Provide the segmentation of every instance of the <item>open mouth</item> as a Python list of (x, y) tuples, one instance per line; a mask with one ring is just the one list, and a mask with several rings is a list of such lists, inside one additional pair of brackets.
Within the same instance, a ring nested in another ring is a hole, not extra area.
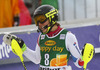
[(46, 29), (44, 27), (46, 26), (41, 26), (43, 27), (38, 27), (43, 31)]
[(42, 25), (41, 30), (44, 30), (44, 26), (43, 27)]
[(48, 25), (44, 26), (43, 27), (42, 25), (41, 30), (44, 30), (48, 28)]

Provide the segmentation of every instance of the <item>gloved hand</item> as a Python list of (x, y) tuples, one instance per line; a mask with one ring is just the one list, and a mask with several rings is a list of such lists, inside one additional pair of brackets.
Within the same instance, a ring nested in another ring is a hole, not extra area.
[(11, 45), (12, 40), (15, 39), (24, 53), (25, 49), (26, 51), (26, 46), (24, 42), (21, 38), (19, 38), (15, 35), (10, 34), (6, 34), (3, 36), (3, 40), (5, 44), (10, 45)]
[(17, 36), (10, 34), (5, 34), (3, 37), (3, 42), (8, 45), (11, 45), (11, 41), (13, 38), (17, 38)]
[(26, 49), (26, 45), (22, 39), (17, 37), (18, 38), (14, 38), (11, 40), (15, 39), (22, 50), (24, 52)]

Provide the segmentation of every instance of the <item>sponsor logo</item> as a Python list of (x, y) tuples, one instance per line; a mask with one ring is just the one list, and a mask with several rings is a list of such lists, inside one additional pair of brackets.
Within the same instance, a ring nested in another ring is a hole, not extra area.
[(6, 45), (3, 41), (1, 45), (0, 43), (0, 59), (4, 59), (2, 58), (5, 57), (9, 58), (9, 53), (12, 51), (11, 46)]
[(41, 35), (41, 40), (45, 38), (45, 35)]
[(77, 46), (76, 43), (75, 41), (73, 45), (76, 47)]
[(45, 66), (47, 67), (43, 66), (40, 66), (39, 70), (72, 70), (70, 66), (59, 66), (61, 67), (57, 66), (59, 67), (52, 66), (54, 67)]
[(43, 52), (50, 52), (52, 50), (53, 51), (57, 51), (61, 53), (64, 49), (64, 47), (59, 47), (56, 46), (52, 47), (40, 47), (40, 50)]
[(60, 37), (60, 39), (65, 39), (65, 34), (61, 34)]
[(45, 45), (48, 46), (52, 46), (56, 44), (56, 42), (52, 40), (49, 40), (45, 42)]
[(53, 16), (53, 15), (58, 13), (57, 9), (55, 9), (45, 14), (47, 18), (48, 17)]
[(80, 53), (78, 54), (81, 54), (77, 45), (75, 41), (74, 44), (73, 44), (78, 52)]
[(40, 67), (39, 70), (62, 70), (59, 68), (52, 68), (54, 69), (50, 68), (44, 68)]

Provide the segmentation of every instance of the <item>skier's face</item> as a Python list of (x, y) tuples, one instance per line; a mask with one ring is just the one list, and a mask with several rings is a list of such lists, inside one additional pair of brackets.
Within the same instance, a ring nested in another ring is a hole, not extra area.
[(43, 33), (46, 33), (48, 29), (47, 27), (51, 25), (50, 24), (49, 20), (45, 21), (44, 23), (40, 23), (39, 21), (38, 25), (39, 29), (41, 29)]

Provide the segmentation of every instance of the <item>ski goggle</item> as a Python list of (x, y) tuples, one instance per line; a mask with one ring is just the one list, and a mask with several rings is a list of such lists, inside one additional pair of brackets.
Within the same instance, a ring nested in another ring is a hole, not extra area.
[(39, 15), (37, 16), (36, 17), (35, 15), (34, 20), (37, 27), (40, 22), (42, 24), (48, 19), (44, 16), (46, 15)]

